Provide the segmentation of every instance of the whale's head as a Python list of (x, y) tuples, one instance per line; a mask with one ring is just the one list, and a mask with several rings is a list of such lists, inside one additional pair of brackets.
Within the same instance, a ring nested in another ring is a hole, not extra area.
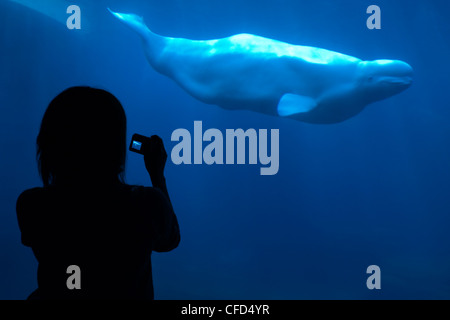
[(411, 66), (403, 61), (395, 60), (376, 60), (372, 61), (363, 61), (358, 64), (359, 74), (359, 88), (361, 89), (361, 93), (372, 102), (387, 98), (403, 91), (409, 87), (412, 83), (413, 70)]

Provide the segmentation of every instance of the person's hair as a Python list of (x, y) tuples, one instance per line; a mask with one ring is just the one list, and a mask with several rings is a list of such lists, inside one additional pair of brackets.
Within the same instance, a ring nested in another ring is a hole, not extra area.
[(82, 179), (92, 177), (124, 182), (124, 174), (126, 151), (126, 118), (124, 110), (120, 102), (110, 93), (104, 90), (88, 87), (71, 87), (62, 92), (51, 101), (43, 117), (37, 139), (37, 161), (40, 175), (45, 187), (69, 179)]

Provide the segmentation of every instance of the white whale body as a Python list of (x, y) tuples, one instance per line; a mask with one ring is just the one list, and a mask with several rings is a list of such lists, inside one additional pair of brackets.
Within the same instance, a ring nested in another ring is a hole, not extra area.
[(254, 111), (274, 116), (285, 117), (309, 123), (328, 124), (341, 122), (358, 114), (370, 103), (384, 99), (399, 93), (409, 87), (412, 82), (412, 69), (407, 63), (397, 60), (385, 60), (363, 61), (357, 58), (328, 50), (313, 47), (294, 45), (250, 34), (240, 34), (216, 40), (192, 40), (181, 38), (164, 37), (151, 32), (141, 17), (133, 14), (116, 13), (110, 10), (113, 15), (139, 34), (142, 39), (147, 60), (156, 71), (171, 78), (192, 96), (205, 103), (219, 106), (226, 109), (242, 109)]

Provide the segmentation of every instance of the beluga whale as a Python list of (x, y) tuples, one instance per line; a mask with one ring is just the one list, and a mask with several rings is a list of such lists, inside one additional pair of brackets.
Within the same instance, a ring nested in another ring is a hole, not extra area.
[(142, 39), (146, 58), (154, 70), (172, 79), (193, 97), (205, 103), (232, 110), (249, 110), (269, 115), (293, 119), (307, 123), (322, 124), (330, 124), (342, 122), (360, 113), (369, 104), (390, 97), (403, 91), (411, 85), (413, 70), (408, 63), (398, 60), (381, 60), (365, 61), (351, 56), (328, 50), (314, 47), (295, 45), (251, 34), (239, 34), (224, 38), (209, 40), (191, 40), (183, 38), (166, 37), (153, 33), (145, 24), (143, 18), (134, 14), (119, 13), (107, 9), (117, 18), (137, 33)]

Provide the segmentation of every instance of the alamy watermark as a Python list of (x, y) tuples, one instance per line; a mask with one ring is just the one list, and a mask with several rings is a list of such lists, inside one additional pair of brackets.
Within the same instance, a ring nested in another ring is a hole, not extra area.
[(371, 14), (368, 18), (366, 22), (366, 24), (367, 28), (371, 30), (376, 29), (381, 29), (381, 10), (379, 6), (375, 5), (371, 5), (367, 8), (366, 12), (367, 14)]
[(79, 6), (75, 5), (71, 5), (67, 7), (66, 13), (71, 15), (67, 18), (66, 23), (66, 25), (69, 30), (76, 29), (81, 29), (81, 10)]
[(220, 165), (225, 164), (246, 164), (248, 159), (248, 164), (261, 164), (260, 175), (276, 175), (279, 169), (279, 129), (270, 129), (270, 153), (268, 152), (269, 148), (269, 133), (267, 129), (262, 129), (256, 130), (252, 128), (246, 130), (240, 129), (226, 129), (225, 136), (219, 129), (211, 128), (203, 132), (203, 126), (202, 121), (194, 121), (193, 135), (189, 130), (182, 128), (174, 130), (171, 136), (171, 141), (179, 142), (173, 148), (171, 152), (171, 159), (173, 163), (177, 165), (184, 164), (205, 164), (209, 165), (216, 164)]
[(368, 278), (366, 282), (366, 284), (367, 288), (371, 290), (376, 289), (381, 289), (381, 270), (379, 266), (377, 265), (369, 265), (366, 271), (367, 274), (371, 274)]
[(68, 265), (66, 272), (67, 274), (71, 274), (67, 279), (66, 281), (66, 285), (69, 290), (77, 289), (77, 290), (81, 289), (81, 270), (79, 266), (75, 265), (70, 265), (69, 267)]

